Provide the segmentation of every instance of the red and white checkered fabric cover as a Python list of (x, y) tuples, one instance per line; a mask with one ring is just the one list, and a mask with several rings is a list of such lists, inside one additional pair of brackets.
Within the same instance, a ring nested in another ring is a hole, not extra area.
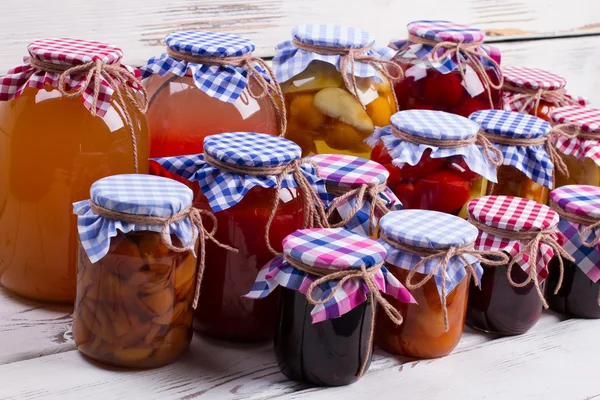
[(554, 109), (550, 115), (554, 123), (558, 124), (569, 123), (576, 123), (582, 131), (589, 133), (598, 133), (598, 139), (580, 138), (569, 139), (562, 137), (557, 138), (556, 148), (564, 154), (572, 156), (582, 161), (586, 158), (592, 159), (596, 164), (600, 166), (600, 109), (575, 106), (567, 106)]
[[(33, 41), (28, 47), (29, 57), (24, 57), (24, 64), (16, 67), (8, 71), (7, 75), (0, 77), (0, 101), (10, 101), (17, 97), (28, 87), (40, 90), (46, 85), (57, 88), (61, 73), (41, 71), (29, 64), (30, 57), (36, 60), (69, 67), (80, 65), (99, 60), (104, 64), (118, 64), (123, 55), (121, 48), (100, 42), (61, 38), (59, 39), (50, 38)], [(96, 112), (100, 117), (104, 116), (110, 107), (111, 97), (114, 91), (103, 76), (100, 85), (98, 100), (96, 106)], [(86, 74), (74, 73), (66, 77), (65, 83), (67, 91), (75, 91), (83, 85), (88, 84)], [(92, 111), (94, 94), (94, 77), (90, 77), (91, 81), (82, 96), (83, 103), (88, 110)], [(120, 66), (139, 78), (140, 74), (138, 70), (132, 67), (120, 64)], [(138, 90), (141, 86), (137, 80), (126, 82), (133, 88)]]
[[(485, 196), (471, 201), (468, 205), (468, 215), (476, 221), (491, 227), (516, 232), (532, 232), (551, 229), (557, 226), (560, 218), (556, 212), (549, 207), (531, 200), (510, 196)], [(514, 258), (528, 244), (521, 241), (503, 238), (480, 231), (479, 235), (475, 243), (475, 250), (499, 250), (504, 251)], [(553, 248), (541, 242), (539, 249), (538, 259), (536, 268), (540, 282), (546, 278), (548, 274), (547, 265), (554, 255)], [(525, 272), (529, 271), (528, 255), (524, 255), (515, 261)], [(561, 245), (565, 237), (557, 232), (553, 234)]]

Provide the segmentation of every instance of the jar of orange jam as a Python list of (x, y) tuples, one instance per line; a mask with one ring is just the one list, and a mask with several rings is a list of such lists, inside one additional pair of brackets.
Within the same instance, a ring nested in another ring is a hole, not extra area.
[[(69, 39), (46, 39), (35, 41), (28, 46), (29, 57), (25, 58), (25, 64), (10, 70), (6, 76), (0, 78), (0, 205), (0, 284), (23, 296), (43, 301), (72, 302), (75, 298), (77, 254), (76, 218), (71, 214), (71, 203), (88, 198), (91, 184), (104, 176), (124, 173), (147, 172), (148, 140), (144, 109), (143, 91), (136, 77), (139, 73), (131, 67), (121, 64), (122, 49), (103, 43)], [(121, 88), (116, 93), (113, 84)], [(99, 91), (94, 93), (96, 83)]]
[(149, 104), (147, 116), (150, 131), (151, 143), (150, 151), (151, 157), (162, 157), (201, 153), (203, 140), (207, 135), (237, 131), (250, 131), (278, 135), (284, 133), (284, 116), (280, 111), (280, 100), (275, 98), (280, 91), (278, 84), (261, 59), (251, 56), (256, 47), (249, 40), (233, 34), (210, 32), (175, 32), (166, 36), (167, 53), (151, 58), (146, 66), (141, 69), (149, 95)]

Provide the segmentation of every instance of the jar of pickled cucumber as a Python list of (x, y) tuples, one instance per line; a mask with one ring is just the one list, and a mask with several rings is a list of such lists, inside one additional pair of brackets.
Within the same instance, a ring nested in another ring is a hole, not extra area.
[(368, 158), (372, 150), (364, 142), (376, 126), (386, 126), (397, 107), (389, 80), (400, 79), (400, 69), (388, 61), (393, 55), (392, 49), (376, 46), (374, 39), (369, 33), (355, 29), (332, 25), (302, 25), (292, 29), (292, 41), (286, 41), (276, 46), (273, 67), (284, 94), (288, 118), (288, 128), (286, 137), (301, 146), (304, 155), (339, 153)]
[(0, 79), (0, 205), (0, 284), (19, 295), (38, 300), (72, 303), (75, 298), (77, 267), (77, 250), (76, 219), (72, 214), (71, 204), (89, 197), (90, 186), (99, 179), (110, 175), (148, 171), (148, 133), (144, 114), (146, 106), (143, 88), (138, 80), (139, 71), (122, 63), (123, 50), (109, 44), (75, 39), (44, 39), (31, 42), (24, 64), (13, 69)]

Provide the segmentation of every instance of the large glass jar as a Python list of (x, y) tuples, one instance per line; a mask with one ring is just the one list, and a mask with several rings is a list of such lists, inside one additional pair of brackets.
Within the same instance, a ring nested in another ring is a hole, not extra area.
[(249, 71), (259, 67), (252, 58), (246, 64), (238, 65), (239, 61), (231, 61), (231, 65), (226, 63), (228, 58), (251, 57), (255, 47), (253, 43), (242, 37), (227, 33), (201, 32), (174, 32), (165, 37), (168, 53), (151, 59), (142, 70), (150, 100), (147, 115), (151, 140), (150, 157), (162, 157), (201, 153), (203, 140), (206, 136), (225, 132), (250, 131), (276, 135), (280, 133), (277, 108), (271, 93), (261, 96), (252, 95), (263, 91), (257, 80), (249, 78)]
[[(51, 57), (54, 67), (60, 70), (82, 65), (88, 60), (103, 60), (103, 68), (115, 67), (122, 55), (121, 49), (106, 44), (75, 40), (46, 39), (33, 42), (28, 47), (32, 63), (14, 69), (0, 79), (0, 205), (0, 281), (3, 286), (23, 296), (44, 301), (73, 302), (75, 298), (77, 254), (76, 218), (72, 214), (72, 202), (87, 198), (93, 182), (103, 177), (122, 173), (147, 172), (148, 136), (144, 115), (126, 99), (124, 107), (115, 94), (109, 97), (106, 91), (109, 86), (100, 85), (96, 116), (92, 115), (94, 78), (89, 81), (84, 80), (87, 73), (72, 73), (65, 78), (66, 89), (70, 91), (79, 84), (87, 88), (83, 95), (63, 95), (57, 87), (61, 73), (49, 72), (47, 54), (58, 54)], [(132, 133), (137, 143), (137, 167), (134, 162)], [(135, 81), (128, 81), (122, 85), (134, 90)], [(126, 122), (125, 109), (132, 121), (131, 129)], [(123, 73), (130, 67), (120, 66)]]
[[(340, 153), (369, 158), (372, 149), (363, 142), (372, 133), (375, 126), (386, 126), (396, 109), (396, 105), (390, 84), (386, 76), (391, 76), (387, 71), (383, 77), (379, 70), (386, 71), (386, 62), (394, 53), (389, 49), (376, 49), (372, 36), (366, 32), (348, 28), (334, 26), (302, 25), (292, 30), (293, 40), (281, 43), (276, 48), (273, 66), (283, 92), (287, 109), (288, 125), (286, 137), (301, 146), (304, 155)], [(354, 54), (367, 55), (373, 58), (369, 63), (352, 59)], [(344, 74), (348, 74), (348, 79), (343, 79)]]
[(400, 110), (421, 109), (445, 111), (467, 117), (475, 111), (486, 109), (502, 109), (502, 73), (500, 69), (500, 51), (496, 48), (483, 44), (484, 32), (479, 29), (446, 21), (412, 21), (407, 26), (409, 34), (408, 40), (396, 42), (392, 45), (398, 51), (393, 60), (403, 69), (405, 79), (396, 83), (394, 87)]

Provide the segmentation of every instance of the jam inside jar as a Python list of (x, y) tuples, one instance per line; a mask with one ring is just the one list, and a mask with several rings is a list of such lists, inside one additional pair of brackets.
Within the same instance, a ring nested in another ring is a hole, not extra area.
[(523, 173), (514, 167), (506, 165), (498, 166), (498, 182), (492, 186), (490, 185), (488, 192), (489, 195), (502, 195), (519, 197), (535, 201), (541, 204), (545, 204), (548, 200), (549, 190), (547, 187), (538, 184), (530, 179)]

